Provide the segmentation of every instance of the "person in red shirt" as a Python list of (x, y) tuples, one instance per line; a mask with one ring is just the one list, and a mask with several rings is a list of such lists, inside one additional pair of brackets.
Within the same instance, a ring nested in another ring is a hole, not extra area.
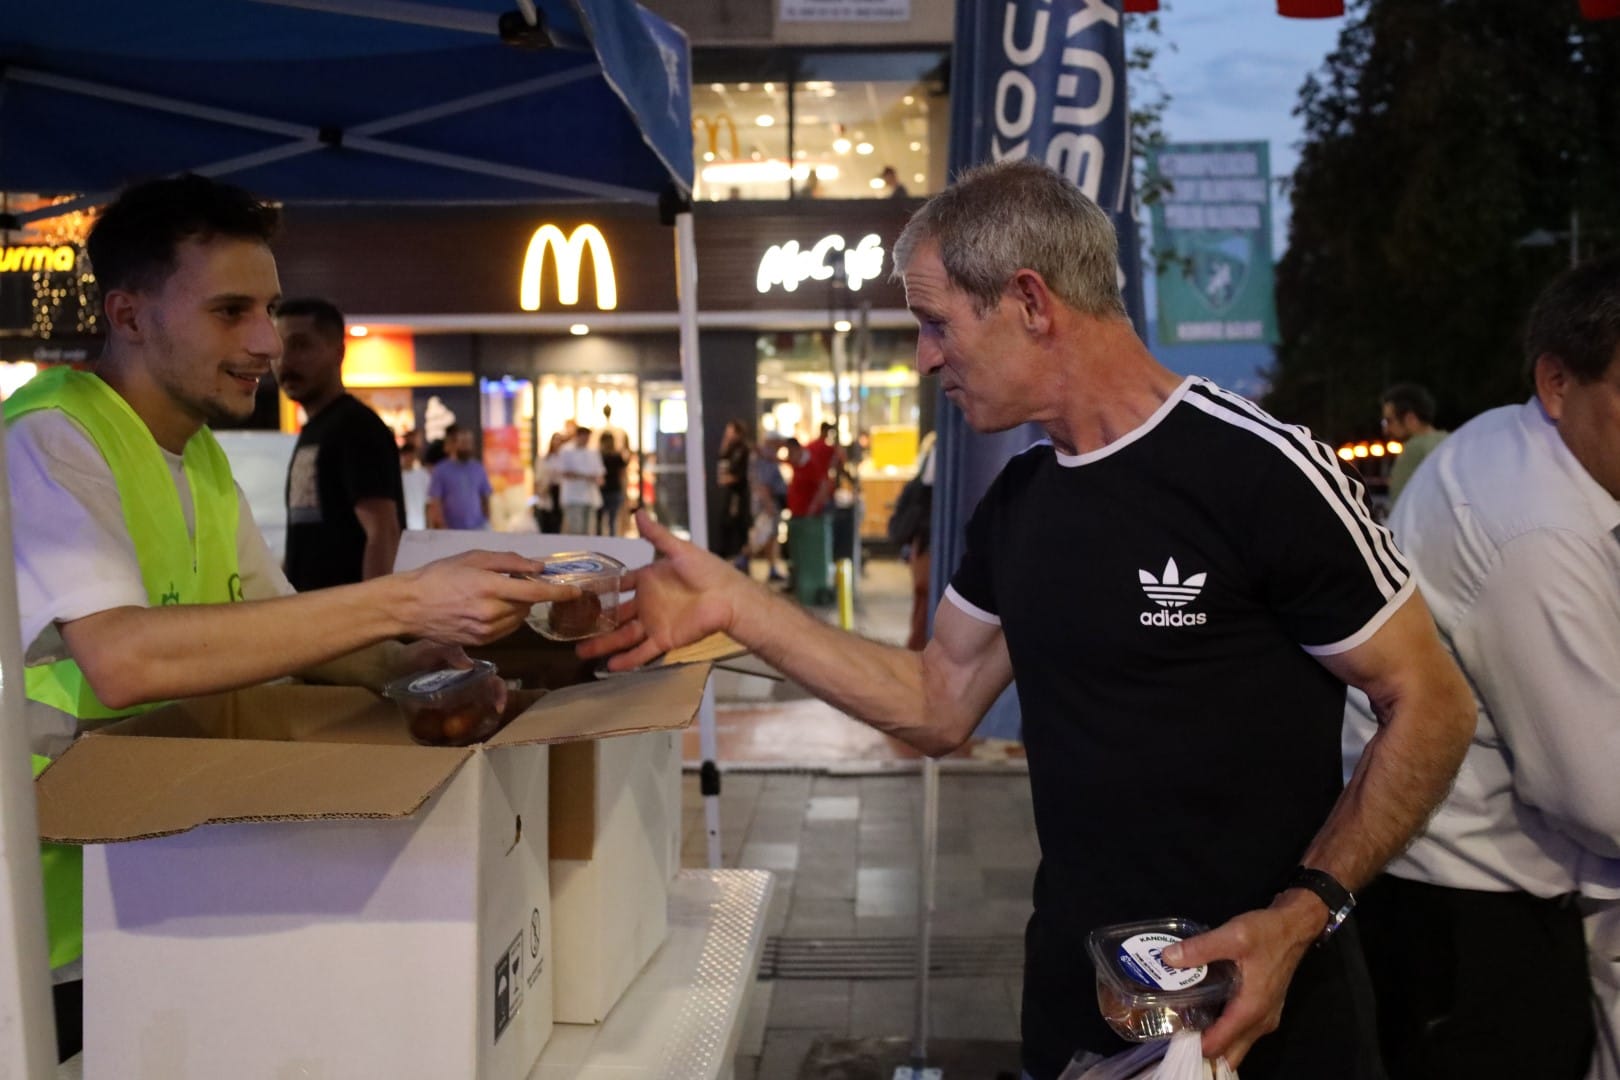
[(844, 467), (844, 455), (835, 438), (836, 426), (829, 422), (823, 422), (818, 438), (808, 443), (798, 457), (791, 462), (793, 470), (787, 494), (787, 508), (793, 517), (814, 516), (824, 512), (831, 500), (839, 473)]

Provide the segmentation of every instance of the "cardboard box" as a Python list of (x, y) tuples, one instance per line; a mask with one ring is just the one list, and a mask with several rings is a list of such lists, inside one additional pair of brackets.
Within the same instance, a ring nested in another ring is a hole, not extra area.
[[(668, 884), (679, 867), (682, 822), (680, 741), (666, 733), (555, 748), (551, 760), (551, 882), (555, 947), (555, 1020), (567, 1023), (598, 1023), (605, 1017), (666, 937)], [(540, 560), (559, 551), (593, 550), (614, 556), (633, 570), (652, 561), (653, 547), (640, 539), (439, 531), (405, 533), (395, 570), (411, 570), (428, 562), (479, 547), (511, 551)], [(595, 677), (595, 665), (577, 660), (572, 645), (547, 641), (527, 627), (523, 627), (493, 645), (470, 652), (496, 663), (503, 676), (521, 679), (526, 687), (553, 687)], [(663, 657), (654, 669), (724, 660), (741, 655), (741, 647), (721, 634)]]
[(549, 900), (549, 746), (686, 726), (698, 708), (708, 671), (692, 664), (547, 693), (484, 745), (435, 749), (410, 743), (395, 707), (362, 690), (278, 685), (185, 702), (83, 736), (37, 781), (42, 836), (86, 846), (86, 1077), (118, 1080), (377, 1076), (514, 1080), (527, 1076), (553, 1023), (554, 923)]

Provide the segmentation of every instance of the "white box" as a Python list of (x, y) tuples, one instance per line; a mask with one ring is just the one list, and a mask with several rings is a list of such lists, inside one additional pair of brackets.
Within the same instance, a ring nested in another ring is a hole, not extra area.
[(394, 821), (329, 821), (218, 825), (131, 844), (89, 846), (85, 849), (86, 1031), (84, 1075), (90, 1080), (280, 1080), (284, 1077), (517, 1080), (527, 1076), (552, 1032), (552, 978), (546, 816), (548, 771), (546, 746), (521, 746), (476, 755), (412, 818)]

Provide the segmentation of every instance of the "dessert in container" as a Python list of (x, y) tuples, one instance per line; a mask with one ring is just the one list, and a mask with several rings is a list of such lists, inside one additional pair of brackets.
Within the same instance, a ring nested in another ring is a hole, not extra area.
[(482, 741), (496, 733), (504, 724), (503, 708), (508, 689), (492, 662), (479, 660), (470, 668), (450, 668), (418, 673), (395, 680), (385, 687), (384, 695), (398, 704), (406, 719), (412, 738), (421, 744), (435, 746), (463, 746)]
[(1161, 958), (1164, 948), (1207, 931), (1203, 925), (1185, 918), (1167, 918), (1108, 926), (1090, 933), (1087, 946), (1096, 974), (1098, 1004), (1103, 1017), (1120, 1037), (1139, 1042), (1169, 1037), (1181, 1031), (1200, 1031), (1213, 1024), (1238, 985), (1238, 971), (1229, 960), (1192, 968), (1175, 968)]
[(577, 641), (617, 627), (621, 578), (627, 572), (624, 564), (610, 556), (593, 552), (565, 552), (548, 557), (543, 571), (535, 577), (550, 583), (576, 586), (582, 591), (574, 600), (544, 602), (534, 605), (527, 619), (528, 625), (542, 636), (555, 641)]

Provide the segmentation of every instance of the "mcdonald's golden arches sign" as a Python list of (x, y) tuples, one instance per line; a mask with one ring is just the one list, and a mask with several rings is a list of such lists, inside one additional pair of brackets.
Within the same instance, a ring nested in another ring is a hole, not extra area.
[(617, 291), (612, 258), (604, 236), (594, 224), (581, 224), (567, 235), (554, 224), (547, 223), (536, 229), (528, 245), (521, 270), (519, 303), (522, 310), (537, 311), (541, 308), (544, 271), (549, 256), (556, 275), (558, 303), (574, 307), (580, 300), (580, 281), (585, 256), (588, 251), (594, 272), (594, 299), (597, 310), (612, 310), (617, 307)]

